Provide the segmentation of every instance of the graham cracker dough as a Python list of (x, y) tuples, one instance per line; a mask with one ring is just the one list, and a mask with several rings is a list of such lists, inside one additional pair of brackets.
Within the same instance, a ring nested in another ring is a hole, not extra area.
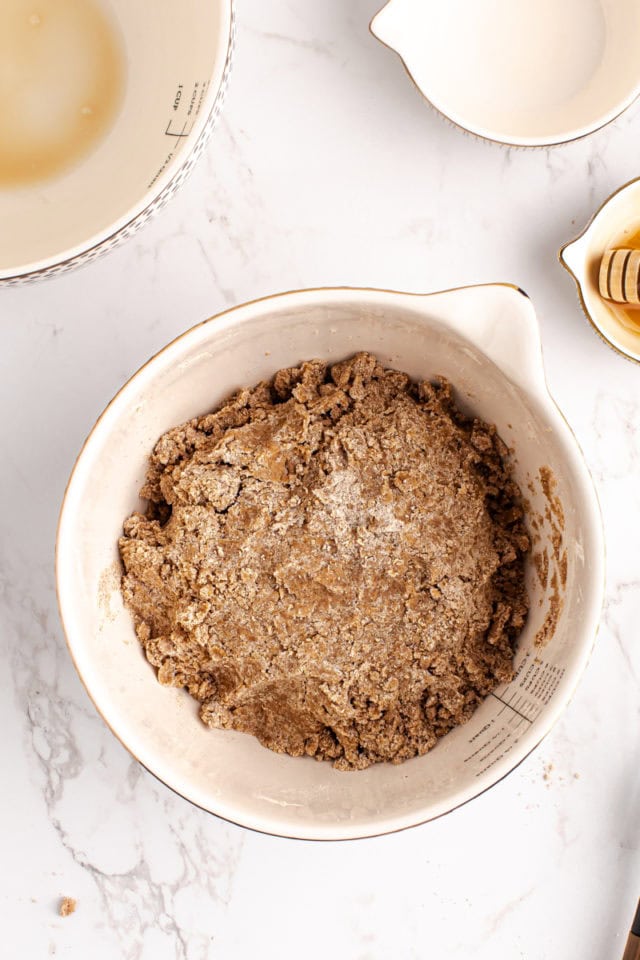
[(332, 761), (339, 770), (361, 769), (379, 761), (399, 762), (428, 751), (447, 732), (467, 719), (493, 688), (512, 678), (514, 647), (528, 610), (523, 563), (529, 547), (520, 495), (507, 464), (507, 449), (491, 426), (460, 414), (447, 381), (413, 383), (405, 373), (384, 369), (372, 355), (363, 353), (331, 367), (316, 360), (277, 373), (273, 380), (239, 392), (216, 411), (167, 432), (155, 445), (142, 495), (148, 502), (147, 512), (127, 518), (119, 546), (125, 572), (121, 586), (141, 643), (162, 684), (185, 688), (201, 703), (200, 714), (207, 726), (249, 732), (274, 751)]

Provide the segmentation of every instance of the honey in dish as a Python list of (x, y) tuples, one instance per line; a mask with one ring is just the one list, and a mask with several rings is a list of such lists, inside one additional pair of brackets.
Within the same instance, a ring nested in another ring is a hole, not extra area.
[[(628, 304), (618, 304), (607, 300), (607, 305), (618, 320), (625, 328), (636, 334), (640, 335), (640, 307), (636, 307)], [(615, 248), (626, 249), (640, 249), (640, 227), (634, 226), (625, 230), (615, 241), (611, 246)]]
[(66, 171), (91, 151), (111, 127), (122, 101), (124, 82), (124, 63), (123, 48), (117, 29), (106, 11), (94, 0), (0, 0), (0, 189), (26, 185), (51, 178)]

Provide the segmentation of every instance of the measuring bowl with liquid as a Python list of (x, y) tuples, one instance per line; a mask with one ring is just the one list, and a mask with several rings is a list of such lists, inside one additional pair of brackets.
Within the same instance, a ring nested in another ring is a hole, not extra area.
[(640, 249), (640, 179), (636, 179), (621, 188), (604, 202), (580, 236), (563, 247), (560, 252), (560, 261), (573, 277), (577, 285), (579, 297), (586, 316), (598, 334), (614, 349), (628, 358), (640, 363), (640, 308), (628, 303), (616, 303), (602, 296), (599, 283), (600, 268), (604, 255), (611, 249)]
[(233, 0), (158, 0), (152, 5), (121, 0), (1, 0), (0, 11), (0, 282), (17, 282), (60, 271), (95, 257), (132, 233), (173, 193), (197, 158), (218, 115), (227, 82), (233, 35)]

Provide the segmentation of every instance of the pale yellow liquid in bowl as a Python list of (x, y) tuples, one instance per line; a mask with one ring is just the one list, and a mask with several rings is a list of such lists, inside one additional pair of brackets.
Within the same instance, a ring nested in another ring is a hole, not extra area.
[(90, 152), (106, 134), (115, 120), (123, 99), (125, 72), (123, 46), (115, 24), (95, 0), (0, 0), (0, 189), (26, 185), (54, 177), (67, 171)]

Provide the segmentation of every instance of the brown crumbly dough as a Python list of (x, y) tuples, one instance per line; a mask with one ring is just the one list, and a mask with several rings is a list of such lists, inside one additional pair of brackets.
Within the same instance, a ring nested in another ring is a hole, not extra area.
[(507, 449), (492, 426), (461, 416), (446, 380), (416, 384), (404, 373), (386, 369), (365, 352), (331, 367), (317, 360), (278, 372), (272, 381), (239, 392), (216, 411), (169, 431), (155, 445), (142, 495), (149, 503), (146, 515), (136, 513), (126, 521), (119, 548), (124, 566), (123, 592), (141, 642), (162, 683), (185, 688), (201, 703), (201, 718), (208, 726), (249, 732), (274, 751), (332, 761), (339, 770), (361, 769), (380, 761), (398, 762), (427, 752), (447, 732), (467, 719), (496, 685), (512, 679), (514, 647), (528, 610), (524, 581), (524, 558), (529, 548), (520, 494), (506, 463)]
[(65, 897), (60, 901), (59, 910), (59, 915), (62, 917), (68, 917), (76, 911), (77, 901), (73, 898), (69, 897)]

